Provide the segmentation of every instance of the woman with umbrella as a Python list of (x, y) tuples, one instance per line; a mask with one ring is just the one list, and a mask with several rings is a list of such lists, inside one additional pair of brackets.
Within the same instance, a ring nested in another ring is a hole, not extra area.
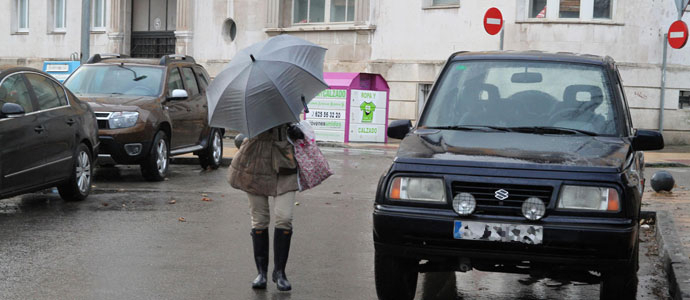
[(258, 274), (251, 286), (257, 289), (266, 289), (268, 265), (270, 209), (268, 197), (274, 197), (275, 224), (274, 233), (274, 269), (272, 278), (281, 292), (291, 290), (291, 285), (286, 276), (285, 271), (293, 231), (292, 221), (295, 193), (299, 188), (296, 162), (294, 156), (294, 148), (288, 139), (295, 140), (303, 137), (298, 128), (289, 124), (299, 121), (299, 115), (306, 106), (305, 98), (310, 100), (328, 86), (323, 80), (323, 62), (326, 49), (290, 35), (280, 35), (253, 45), (239, 52), (209, 86), (208, 93), (210, 125), (238, 130), (248, 137), (242, 144), (238, 153), (233, 158), (229, 172), (229, 183), (233, 187), (244, 191), (248, 194), (252, 228), (251, 233)]

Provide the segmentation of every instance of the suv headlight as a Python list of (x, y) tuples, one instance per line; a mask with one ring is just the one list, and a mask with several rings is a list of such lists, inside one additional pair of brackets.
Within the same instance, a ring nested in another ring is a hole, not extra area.
[(404, 177), (396, 177), (392, 183), (389, 192), (389, 199), (395, 200), (433, 202), (446, 202), (445, 185), (443, 179), (437, 178), (426, 178)]
[(561, 190), (558, 202), (558, 208), (563, 209), (573, 209), (617, 212), (620, 208), (619, 197), (617, 190), (613, 188), (603, 187), (580, 186), (564, 185)]
[(137, 112), (116, 112), (112, 113), (108, 120), (110, 129), (126, 128), (131, 127), (135, 125), (138, 119), (139, 113)]

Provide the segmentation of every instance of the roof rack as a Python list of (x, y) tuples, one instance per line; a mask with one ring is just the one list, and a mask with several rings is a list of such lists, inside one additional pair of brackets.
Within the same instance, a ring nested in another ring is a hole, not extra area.
[(166, 65), (175, 61), (181, 61), (193, 63), (196, 63), (193, 57), (185, 55), (173, 54), (171, 55), (165, 55), (161, 57), (159, 64), (162, 65)]
[(96, 54), (89, 58), (86, 63), (88, 64), (97, 63), (105, 59), (118, 58), (128, 57), (125, 55), (113, 53), (103, 53), (101, 54)]

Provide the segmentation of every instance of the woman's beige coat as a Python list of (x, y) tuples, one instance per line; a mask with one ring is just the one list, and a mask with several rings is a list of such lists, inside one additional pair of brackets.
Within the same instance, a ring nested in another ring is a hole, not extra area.
[(231, 186), (254, 195), (275, 196), (298, 190), (298, 179), (293, 145), (287, 141), (287, 126), (279, 126), (265, 132), (253, 138), (245, 140), (231, 162), (228, 180)]

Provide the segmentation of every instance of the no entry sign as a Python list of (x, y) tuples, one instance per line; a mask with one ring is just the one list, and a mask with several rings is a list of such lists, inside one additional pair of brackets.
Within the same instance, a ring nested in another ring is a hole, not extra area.
[(688, 27), (683, 21), (679, 20), (671, 25), (668, 32), (668, 40), (669, 44), (672, 48), (679, 49), (685, 45), (688, 40)]
[(485, 13), (484, 20), (484, 27), (487, 33), (491, 35), (494, 35), (500, 32), (503, 25), (503, 21), (502, 14), (498, 8), (492, 7)]

